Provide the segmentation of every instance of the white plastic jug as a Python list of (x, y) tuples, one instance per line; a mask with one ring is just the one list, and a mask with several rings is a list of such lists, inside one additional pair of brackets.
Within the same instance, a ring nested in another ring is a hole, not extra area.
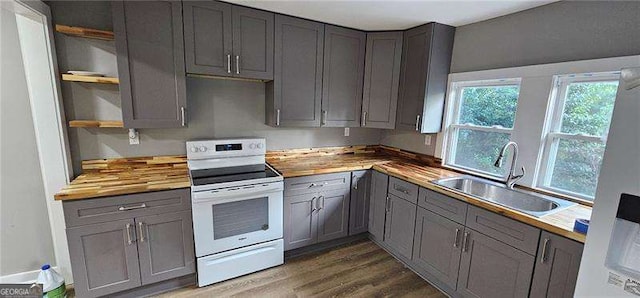
[(61, 298), (66, 297), (66, 288), (64, 278), (53, 269), (51, 268), (49, 264), (46, 264), (41, 267), (41, 271), (38, 276), (37, 282), (43, 284), (43, 293), (45, 298)]

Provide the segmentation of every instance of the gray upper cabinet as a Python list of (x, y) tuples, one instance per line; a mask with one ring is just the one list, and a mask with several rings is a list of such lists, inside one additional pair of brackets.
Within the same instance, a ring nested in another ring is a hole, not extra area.
[(388, 206), (385, 223), (385, 227), (384, 242), (392, 248), (398, 253), (408, 259), (412, 257), (414, 234), (415, 223), (417, 208), (415, 204), (389, 194)]
[(370, 191), (371, 189), (370, 201), (369, 220), (368, 229), (371, 235), (378, 241), (384, 241), (385, 221), (388, 197), (387, 196), (387, 192), (389, 177), (385, 174), (375, 171), (372, 172)]
[(274, 80), (266, 84), (266, 121), (269, 126), (319, 127), (321, 118), (322, 81), (324, 41), (324, 24), (280, 15), (276, 15), (275, 20), (274, 73)]
[(184, 35), (186, 68), (188, 73), (202, 74), (218, 76), (232, 76), (232, 61), (233, 57), (232, 42), (232, 36), (233, 32), (232, 25), (232, 5), (225, 3), (214, 1), (184, 1)]
[(366, 43), (366, 34), (361, 31), (326, 25), (324, 41), (324, 60), (322, 94), (322, 126), (333, 127), (349, 127), (360, 126), (360, 117), (362, 102), (363, 78)]
[(130, 128), (161, 128), (186, 126), (186, 97), (182, 10), (182, 4), (178, 1), (120, 1), (112, 3), (114, 27), (124, 126)]
[(362, 107), (361, 126), (365, 127), (387, 129), (391, 129), (395, 128), (397, 103), (399, 83), (402, 49), (402, 32), (373, 32), (367, 34), (365, 66)]
[(196, 272), (191, 210), (174, 213), (164, 214), (135, 218), (137, 233), (138, 253), (140, 265), (140, 273), (143, 284), (149, 284)]
[(349, 235), (353, 235), (369, 231), (368, 229), (370, 198), (371, 172), (367, 170), (359, 171), (352, 172), (351, 183), (350, 206), (349, 213), (350, 211), (349, 224)]
[(396, 125), (397, 129), (418, 131), (424, 133), (432, 133), (439, 132), (441, 128), (448, 74), (449, 74), (455, 27), (434, 23), (429, 23), (404, 32), (402, 62), (400, 78), (400, 88), (398, 101)]
[(136, 246), (135, 224), (133, 219), (129, 219), (70, 228), (67, 229), (67, 235), (76, 296), (81, 297), (98, 297), (141, 286), (140, 272), (138, 261), (138, 254)]
[(267, 12), (214, 1), (184, 1), (185, 42), (187, 72), (195, 74), (267, 80), (273, 79), (274, 13)]
[(451, 288), (455, 290), (457, 281), (461, 254), (461, 243), (464, 226), (422, 208), (418, 208), (415, 232), (413, 254), (412, 260), (421, 269), (432, 275), (444, 283)]
[(457, 286), (457, 292), (463, 297), (528, 297), (533, 271), (534, 257), (524, 252), (466, 227), (462, 244), (462, 255)]
[(317, 201), (318, 230), (318, 242), (326, 241), (343, 237), (348, 235), (349, 219), (349, 204), (350, 200), (349, 193), (349, 188), (332, 191), (322, 192)]
[(538, 251), (538, 258), (535, 267), (530, 297), (535, 298), (541, 297), (558, 298), (567, 298), (574, 297), (574, 292), (583, 249), (583, 244), (568, 239), (546, 232), (542, 232), (540, 244)]

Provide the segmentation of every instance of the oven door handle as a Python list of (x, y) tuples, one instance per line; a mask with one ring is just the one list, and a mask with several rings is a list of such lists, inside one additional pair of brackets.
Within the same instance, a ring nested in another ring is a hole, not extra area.
[(266, 186), (262, 185), (251, 187), (239, 187), (227, 189), (220, 191), (204, 191), (192, 193), (192, 203), (196, 204), (199, 203), (207, 203), (213, 201), (229, 202), (245, 200), (257, 194), (267, 196), (268, 194), (280, 192), (283, 190), (282, 184), (273, 186), (273, 185)]

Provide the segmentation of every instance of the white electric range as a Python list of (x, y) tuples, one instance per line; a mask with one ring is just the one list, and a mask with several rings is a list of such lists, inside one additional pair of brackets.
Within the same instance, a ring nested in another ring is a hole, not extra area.
[(282, 264), (284, 260), (283, 235), (283, 177), (265, 163), (266, 144), (263, 138), (244, 138), (242, 139), (229, 139), (190, 141), (186, 143), (188, 164), (191, 179), (192, 207), (197, 268), (198, 286), (203, 286)]

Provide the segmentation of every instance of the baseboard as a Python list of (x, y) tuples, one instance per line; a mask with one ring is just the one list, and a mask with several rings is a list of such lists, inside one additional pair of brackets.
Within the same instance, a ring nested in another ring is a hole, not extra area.
[(363, 233), (336, 239), (308, 246), (287, 251), (285, 251), (285, 262), (290, 259), (309, 254), (321, 252), (326, 250), (335, 248), (342, 245), (351, 244), (355, 242), (363, 240), (368, 238), (368, 232), (363, 232)]
[[(15, 284), (29, 284), (35, 282), (41, 270), (34, 270), (32, 271), (20, 272), (18, 273), (7, 275), (0, 276), (0, 284), (14, 283)], [(58, 267), (53, 267), (51, 268), (57, 271)]]

